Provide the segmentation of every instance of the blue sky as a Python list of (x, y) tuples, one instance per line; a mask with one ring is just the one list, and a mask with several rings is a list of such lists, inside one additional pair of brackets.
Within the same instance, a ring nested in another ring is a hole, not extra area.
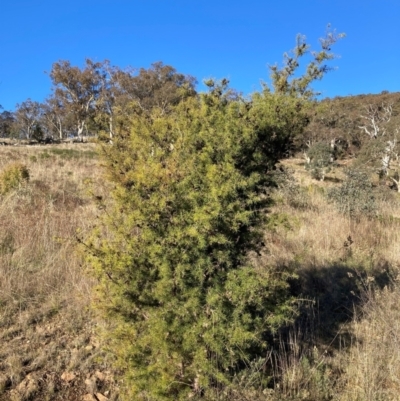
[(85, 58), (101, 61), (107, 59), (119, 67), (147, 67), (153, 62), (162, 61), (175, 67), (178, 71), (195, 76), (200, 82), (206, 77), (229, 78), (232, 87), (247, 94), (260, 89), (260, 80), (269, 81), (268, 64), (282, 63), (282, 53), (294, 47), (296, 34), (303, 33), (314, 48), (318, 49), (318, 38), (324, 35), (328, 23), (338, 31), (347, 34), (335, 47), (333, 51), (341, 56), (331, 64), (338, 67), (315, 86), (325, 96), (333, 97), (364, 93), (378, 93), (383, 90), (400, 91), (400, 0), (284, 0), (278, 1), (262, 0), (130, 0), (70, 0), (66, 2), (43, 0), (5, 0), (1, 6), (2, 20), (0, 27), (0, 103), (5, 109), (13, 110), (16, 104), (29, 98), (41, 101), (51, 93), (51, 82), (45, 71), (50, 72), (53, 61), (70, 60), (72, 64), (82, 66)]

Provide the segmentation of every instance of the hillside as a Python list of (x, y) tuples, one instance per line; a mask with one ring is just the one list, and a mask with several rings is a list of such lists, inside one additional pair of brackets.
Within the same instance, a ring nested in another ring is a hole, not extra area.
[(335, 138), (346, 149), (349, 155), (356, 155), (369, 138), (365, 131), (359, 127), (370, 124), (370, 119), (361, 117), (370, 117), (373, 110), (377, 115), (384, 107), (391, 106), (391, 117), (389, 122), (382, 124), (387, 128), (386, 137), (388, 141), (394, 132), (396, 127), (400, 127), (400, 93), (387, 93), (384, 91), (380, 94), (370, 94), (353, 96), (329, 98), (324, 99), (316, 104), (311, 113), (310, 118), (310, 124), (305, 138), (301, 138), (297, 144), (300, 147), (305, 147), (307, 142), (324, 141), (328, 142)]

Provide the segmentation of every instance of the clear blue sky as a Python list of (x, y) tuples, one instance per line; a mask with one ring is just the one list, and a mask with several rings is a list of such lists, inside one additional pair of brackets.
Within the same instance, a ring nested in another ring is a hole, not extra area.
[(394, 0), (228, 0), (69, 0), (64, 2), (44, 0), (5, 0), (1, 7), (0, 41), (1, 47), (0, 72), (0, 103), (5, 109), (13, 110), (16, 104), (29, 98), (41, 101), (51, 93), (51, 81), (44, 71), (50, 71), (52, 63), (61, 59), (70, 60), (72, 64), (82, 66), (85, 58), (101, 61), (107, 59), (119, 67), (148, 67), (152, 62), (162, 61), (175, 67), (178, 71), (195, 76), (200, 82), (206, 77), (229, 78), (232, 87), (247, 94), (259, 89), (261, 79), (268, 80), (268, 64), (280, 63), (284, 52), (294, 47), (296, 33), (304, 34), (312, 46), (317, 48), (319, 37), (323, 36), (328, 22), (339, 32), (345, 32), (347, 36), (336, 45), (334, 51), (341, 56), (332, 64), (339, 67), (315, 87), (327, 96), (367, 93), (378, 93), (383, 90), (400, 91), (400, 0)]

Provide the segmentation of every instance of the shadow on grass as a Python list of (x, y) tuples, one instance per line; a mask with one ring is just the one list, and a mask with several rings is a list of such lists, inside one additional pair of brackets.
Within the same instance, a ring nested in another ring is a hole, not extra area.
[(368, 298), (375, 289), (381, 289), (393, 283), (393, 277), (387, 262), (382, 262), (367, 272), (363, 266), (351, 267), (339, 262), (326, 267), (314, 266), (303, 267), (298, 272), (298, 278), (290, 281), (290, 292), (298, 300), (299, 314), (294, 324), (281, 330), (279, 334), (279, 341), (287, 342), (289, 338), (295, 332), (300, 345), (306, 348), (317, 346), (322, 346), (327, 349), (336, 349), (340, 347), (342, 340), (351, 336), (344, 328), (344, 324), (353, 320), (356, 312)]
[(336, 177), (332, 177), (326, 176), (324, 179), (324, 181), (334, 183), (339, 183), (343, 182), (343, 179), (338, 178)]

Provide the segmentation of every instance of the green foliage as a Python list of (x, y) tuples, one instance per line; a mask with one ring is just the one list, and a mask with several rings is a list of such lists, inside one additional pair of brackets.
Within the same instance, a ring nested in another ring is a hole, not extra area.
[(49, 159), (52, 157), (47, 151), (46, 149), (46, 151), (39, 153), (39, 158), (44, 160)]
[(88, 260), (95, 269), (100, 282), (97, 306), (119, 323), (110, 336), (113, 348), (126, 372), (132, 397), (147, 399), (185, 399), (189, 393), (198, 394), (209, 388), (227, 385), (246, 359), (250, 361), (267, 347), (266, 334), (287, 320), (292, 311), (287, 292), (286, 274), (268, 266), (255, 267), (248, 255), (261, 251), (268, 203), (267, 189), (271, 184), (270, 172), (286, 150), (293, 132), (301, 130), (305, 123), (298, 100), (268, 93), (255, 95), (251, 102), (227, 99), (225, 85), (211, 84), (211, 93), (182, 102), (172, 114), (165, 115), (155, 108), (150, 114), (143, 113), (139, 107), (131, 118), (132, 131), (113, 138), (113, 146), (103, 145), (103, 157), (109, 178), (115, 186), (112, 205), (108, 206), (102, 231), (92, 238)]
[[(270, 67), (273, 90), (277, 93), (308, 99), (314, 98), (317, 94), (309, 85), (315, 81), (322, 79), (325, 74), (333, 69), (325, 63), (330, 60), (336, 57), (331, 51), (331, 46), (346, 35), (342, 33), (338, 34), (328, 26), (328, 29), (325, 38), (320, 38), (321, 51), (310, 51), (310, 45), (307, 44), (304, 36), (298, 35), (296, 39), (296, 47), (289, 53), (284, 53), (284, 65), (282, 69), (275, 65)], [(296, 77), (300, 63), (300, 58), (311, 52), (312, 60), (308, 65), (305, 73)]]
[(26, 166), (21, 163), (16, 162), (9, 165), (5, 167), (3, 171), (0, 174), (0, 194), (3, 195), (9, 192), (14, 189), (18, 188), (29, 180), (29, 172)]
[(376, 211), (376, 203), (372, 184), (366, 172), (354, 169), (350, 169), (346, 171), (346, 178), (340, 187), (332, 188), (328, 193), (328, 199), (334, 203), (340, 212), (352, 218), (357, 218), (363, 215), (372, 217)]
[(360, 150), (358, 156), (354, 162), (354, 166), (360, 170), (364, 170), (366, 172), (374, 172), (379, 174), (382, 169), (382, 158), (385, 152), (385, 149), (387, 145), (385, 140), (379, 139), (370, 140), (366, 141)]
[[(306, 189), (301, 187), (298, 183), (293, 174), (293, 170), (280, 166), (280, 168), (275, 171), (273, 175), (275, 183), (277, 187), (277, 193), (282, 196), (284, 202), (290, 206), (296, 209), (306, 209), (310, 207), (310, 197)], [(275, 194), (274, 199), (278, 198)]]
[(306, 169), (310, 171), (312, 178), (322, 180), (324, 180), (325, 176), (331, 169), (333, 161), (333, 156), (331, 147), (328, 144), (321, 142), (314, 144), (307, 153), (309, 159), (309, 163), (306, 163)]
[(271, 213), (268, 218), (268, 222), (266, 227), (271, 231), (275, 231), (277, 228), (281, 227), (287, 231), (291, 230), (293, 222), (291, 218), (288, 214), (284, 213)]
[(97, 153), (93, 151), (82, 151), (74, 149), (50, 148), (52, 149), (48, 150), (53, 154), (59, 156), (60, 158), (69, 160), (74, 159), (78, 160), (79, 159), (85, 158), (90, 159), (94, 159), (97, 155)]
[(33, 139), (39, 142), (43, 140), (44, 136), (44, 133), (42, 128), (39, 124), (35, 124), (32, 130), (32, 139)]
[(322, 41), (323, 51), (314, 54), (304, 79), (288, 81), (297, 68), (299, 58), (305, 54), (308, 47), (300, 40), (295, 60), (286, 59), (287, 65), (281, 70), (273, 68), (274, 93), (267, 88), (246, 100), (227, 88), (227, 79), (218, 83), (208, 79), (209, 93), (181, 98), (179, 102), (171, 104), (167, 113), (162, 105), (153, 104), (147, 108), (139, 100), (130, 103), (122, 124), (112, 137), (112, 144), (99, 143), (108, 180), (112, 183), (111, 200), (100, 204), (106, 211), (91, 238), (85, 242), (87, 260), (99, 282), (95, 304), (112, 323), (108, 335), (110, 344), (125, 375), (128, 399), (157, 400), (181, 400), (215, 393), (226, 388), (239, 373), (266, 352), (269, 335), (294, 315), (293, 305), (289, 297), (287, 280), (290, 274), (285, 269), (261, 265), (259, 258), (264, 246), (263, 241), (275, 165), (289, 150), (293, 137), (301, 134), (308, 121), (306, 110), (311, 93), (308, 85), (327, 71), (323, 62), (332, 58), (327, 45), (337, 40), (331, 35), (327, 42)]

